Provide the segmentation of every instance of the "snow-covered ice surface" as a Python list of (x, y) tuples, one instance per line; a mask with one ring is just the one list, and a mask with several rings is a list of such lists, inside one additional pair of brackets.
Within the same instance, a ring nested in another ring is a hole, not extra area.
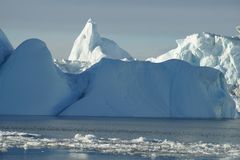
[(201, 66), (206, 66), (218, 69), (219, 70), (224, 73), (229, 89), (233, 97), (236, 101), (239, 107), (240, 93), (239, 87), (240, 81), (240, 37), (232, 37), (222, 36), (214, 34), (208, 33), (198, 33), (200, 34), (195, 34), (188, 36), (184, 39), (177, 40), (177, 48), (170, 51), (156, 58), (150, 58), (146, 60), (157, 63), (165, 61), (171, 59), (178, 59), (186, 61), (194, 65)]
[(6, 36), (2, 30), (0, 28), (0, 65), (4, 62), (9, 55), (13, 52), (13, 48), (11, 44)]
[[(65, 60), (61, 61), (57, 61), (55, 62), (63, 71), (67, 71), (73, 73), (80, 72), (85, 70), (94, 64), (100, 61), (103, 57), (105, 58), (116, 59), (129, 60), (133, 60), (133, 58), (126, 51), (121, 48), (113, 41), (109, 39), (100, 36), (100, 35), (97, 30), (97, 26), (93, 20), (89, 19), (86, 24), (82, 31), (75, 41), (73, 47), (69, 56), (68, 61)], [(81, 63), (79, 64), (83, 67), (77, 67), (75, 63)]]
[(0, 71), (0, 114), (3, 115), (8, 114), (14, 115), (18, 114), (23, 115), (55, 115), (61, 108), (66, 106), (71, 101), (72, 97), (72, 93), (64, 74), (61, 72), (59, 72), (53, 62), (51, 55), (44, 42), (37, 39), (30, 39), (25, 41), (11, 54), (6, 62), (1, 66)]
[(106, 59), (102, 59), (100, 62), (78, 76), (75, 76), (72, 80), (79, 95), (79, 100), (62, 111), (61, 115), (90, 116), (108, 116), (141, 117), (169, 117), (214, 118), (234, 118), (236, 115), (235, 103), (229, 95), (225, 83), (224, 77), (222, 73), (212, 68), (193, 66), (183, 61), (177, 60), (170, 60), (166, 62), (157, 64), (143, 61), (138, 61), (126, 62), (118, 60)]

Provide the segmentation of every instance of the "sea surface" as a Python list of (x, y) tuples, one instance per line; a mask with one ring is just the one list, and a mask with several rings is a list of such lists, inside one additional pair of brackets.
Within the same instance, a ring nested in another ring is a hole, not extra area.
[(240, 120), (215, 120), (211, 119), (205, 120), (197, 119), (166, 119), (144, 118), (117, 118), (95, 117), (61, 117), (29, 116), (24, 117), (18, 116), (0, 116), (0, 160), (54, 160), (52, 159), (62, 160), (125, 160), (172, 159), (240, 159)]

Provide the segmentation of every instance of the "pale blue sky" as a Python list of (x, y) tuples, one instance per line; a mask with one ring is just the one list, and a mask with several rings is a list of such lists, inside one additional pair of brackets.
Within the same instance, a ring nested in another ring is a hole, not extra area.
[(113, 40), (135, 57), (142, 58), (159, 55), (170, 49), (175, 47), (175, 40), (186, 36), (192, 33), (205, 31), (224, 35), (233, 36), (237, 34), (235, 30), (236, 25), (240, 24), (240, 0), (88, 0), (84, 1), (80, 0), (0, 0), (0, 26), (5, 32), (15, 48), (23, 41), (29, 38), (39, 38), (46, 42), (54, 57), (57, 58), (67, 58), (71, 49), (73, 43), (75, 39), (81, 31), (88, 18), (92, 17), (98, 25), (98, 30), (102, 36)]

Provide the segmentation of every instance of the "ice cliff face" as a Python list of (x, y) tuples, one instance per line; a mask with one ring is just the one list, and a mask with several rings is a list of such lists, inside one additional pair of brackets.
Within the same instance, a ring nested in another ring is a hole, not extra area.
[(97, 63), (101, 58), (120, 59), (125, 59), (132, 60), (132, 58), (126, 51), (122, 49), (113, 41), (106, 38), (101, 37), (98, 32), (96, 24), (91, 20), (93, 19), (89, 19), (86, 24), (81, 33), (77, 38), (75, 41), (69, 57), (68, 60), (73, 61), (89, 62), (91, 65)]
[(146, 117), (166, 117), (211, 118), (233, 118), (236, 114), (235, 106), (234, 102), (229, 95), (225, 85), (225, 81), (222, 73), (214, 69), (208, 68), (195, 67), (185, 62), (177, 60), (172, 60), (162, 63), (156, 64), (148, 62), (132, 61), (134, 62), (125, 62), (118, 60), (102, 59), (100, 62), (85, 72), (83, 72), (78, 80), (82, 85), (86, 85), (80, 93), (81, 97), (78, 101), (64, 110), (61, 115), (101, 116)]
[(0, 28), (0, 65), (4, 62), (9, 55), (13, 52), (13, 48), (11, 44), (6, 36), (2, 30)]
[(234, 98), (239, 99), (240, 97), (239, 85), (240, 83), (240, 39), (237, 37), (233, 38), (233, 37), (220, 36), (218, 35), (207, 33), (203, 33), (199, 34), (194, 34), (186, 37), (185, 39), (177, 40), (177, 48), (170, 51), (156, 58), (151, 58), (147, 60), (157, 63), (165, 61), (171, 59), (178, 59), (186, 61), (194, 65), (201, 66), (206, 66), (218, 69), (219, 70), (224, 73), (228, 86), (228, 87)]
[(71, 90), (63, 74), (58, 73), (52, 59), (51, 55), (44, 42), (36, 39), (31, 39), (23, 42), (9, 57), (5, 63), (1, 66), (0, 71), (0, 114), (3, 115), (55, 115), (61, 108), (66, 106), (70, 102), (71, 96)]

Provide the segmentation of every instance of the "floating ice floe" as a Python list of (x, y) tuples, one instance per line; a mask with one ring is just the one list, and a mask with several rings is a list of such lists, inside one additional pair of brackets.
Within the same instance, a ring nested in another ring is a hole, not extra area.
[(223, 144), (199, 142), (189, 143), (175, 141), (155, 139), (148, 139), (144, 137), (140, 137), (135, 139), (106, 138), (97, 137), (94, 135), (85, 135), (77, 134), (72, 138), (59, 139), (55, 138), (45, 138), (40, 135), (36, 134), (13, 132), (0, 131), (0, 152), (6, 152), (12, 148), (18, 148), (27, 150), (30, 149), (43, 149), (47, 148), (52, 149), (62, 149), (69, 150), (69, 152), (96, 152), (114, 154), (123, 154), (134, 155), (152, 158), (156, 158), (160, 156), (179, 157), (189, 157), (193, 158), (202, 157), (229, 158), (240, 158), (239, 152), (240, 152), (240, 144)]

